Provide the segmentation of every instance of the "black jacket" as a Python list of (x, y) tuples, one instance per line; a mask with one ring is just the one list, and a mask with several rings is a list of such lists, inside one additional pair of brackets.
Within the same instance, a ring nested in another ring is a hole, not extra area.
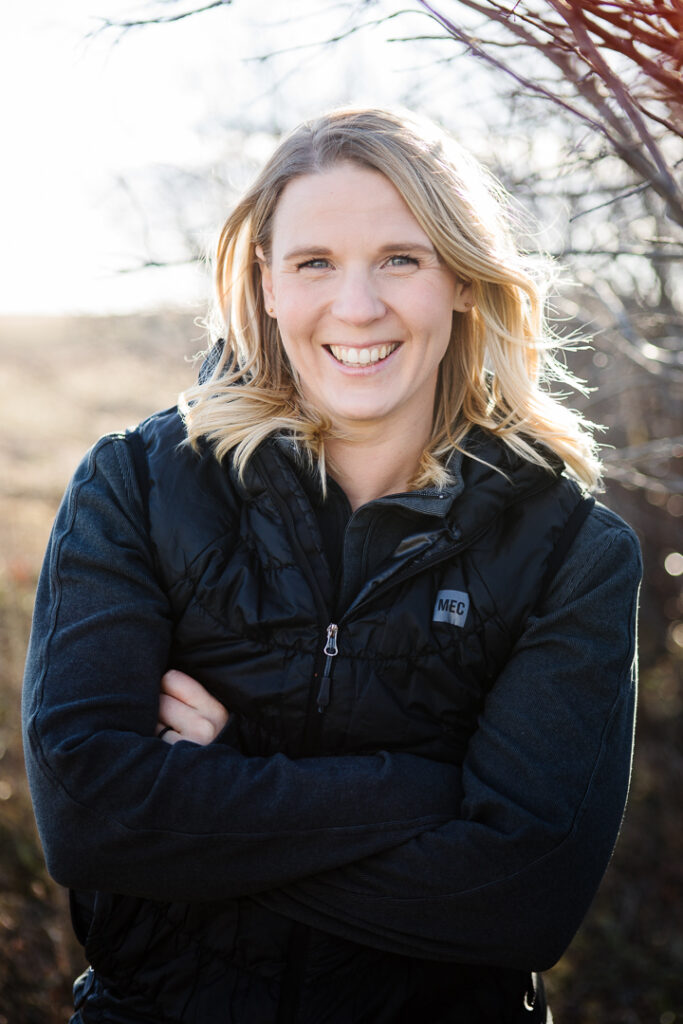
[[(78, 470), (57, 517), (38, 594), (24, 694), (26, 761), (48, 865), (57, 880), (86, 895), (76, 922), (95, 972), (83, 1005), (120, 1021), (253, 1022), (513, 1021), (534, 1018), (524, 1007), (531, 971), (548, 967), (561, 955), (584, 914), (610, 855), (626, 798), (632, 737), (634, 620), (640, 560), (633, 534), (602, 507), (594, 510), (540, 605), (544, 568), (580, 495), (568, 479), (513, 457), (498, 442), (473, 434), (468, 458), (454, 464), (458, 482), (449, 489), (390, 496), (357, 510), (345, 532), (343, 580), (335, 592), (303, 473), (275, 439), (260, 446), (241, 484), (232, 468), (180, 445), (184, 429), (174, 410), (141, 425), (146, 460), (136, 468), (130, 438), (101, 440)], [(182, 742), (170, 747), (154, 738), (160, 676), (172, 666), (199, 678), (232, 712), (225, 732), (208, 748)]]

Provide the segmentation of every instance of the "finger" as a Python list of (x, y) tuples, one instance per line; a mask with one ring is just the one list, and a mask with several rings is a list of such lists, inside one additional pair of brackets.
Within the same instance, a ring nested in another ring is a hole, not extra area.
[(169, 670), (162, 678), (161, 686), (162, 692), (195, 709), (200, 714), (213, 723), (217, 733), (223, 728), (229, 717), (228, 712), (222, 704), (206, 690), (204, 686), (188, 675), (178, 670)]
[(166, 693), (187, 704), (198, 709), (204, 714), (209, 715), (223, 706), (201, 683), (185, 673), (175, 669), (171, 669), (163, 675), (161, 682), (161, 690)]
[(160, 697), (159, 708), (159, 720), (172, 728), (180, 737), (202, 745), (206, 745), (212, 742), (221, 730), (227, 720), (227, 712), (221, 707), (223, 714), (219, 719), (215, 720), (202, 714), (193, 707), (163, 692)]
[(166, 730), (162, 728), (162, 724), (160, 721), (158, 728), (162, 730), (161, 732), (157, 732), (157, 738), (161, 739), (162, 743), (167, 743), (171, 746), (183, 737), (180, 735), (173, 729)]
[(172, 727), (162, 722), (158, 722), (155, 731), (155, 735), (164, 742), (168, 744), (173, 744), (182, 738)]

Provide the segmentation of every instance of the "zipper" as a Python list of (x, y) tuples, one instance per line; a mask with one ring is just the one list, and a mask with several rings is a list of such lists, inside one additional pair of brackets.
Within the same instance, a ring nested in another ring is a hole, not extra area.
[(333, 664), (333, 659), (337, 656), (338, 652), (337, 635), (338, 637), (338, 625), (333, 623), (328, 625), (326, 633), (326, 641), (323, 651), (326, 659), (324, 668), (317, 697), (317, 712), (322, 714), (329, 704), (330, 700), (331, 677)]
[[(323, 715), (330, 702), (331, 683), (334, 658), (339, 654), (338, 645), (339, 624), (331, 623), (326, 628), (326, 639), (323, 651), (325, 661), (317, 696), (317, 712)], [(420, 571), (452, 556), (455, 551), (452, 547), (446, 552), (441, 552), (436, 556), (426, 560), (424, 564), (416, 568), (412, 567), (397, 574), (375, 588), (362, 600), (357, 603), (353, 603), (342, 616), (341, 623), (345, 622), (350, 612), (355, 611), (384, 590), (389, 588)], [(459, 550), (457, 544), (455, 550)]]

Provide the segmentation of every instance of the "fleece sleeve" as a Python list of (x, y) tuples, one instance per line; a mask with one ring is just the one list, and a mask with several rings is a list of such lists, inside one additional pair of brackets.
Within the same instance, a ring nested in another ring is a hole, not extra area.
[(546, 970), (561, 956), (586, 912), (610, 858), (625, 806), (631, 765), (636, 675), (634, 664), (637, 595), (641, 569), (638, 544), (629, 528), (608, 510), (597, 506), (579, 533), (538, 615), (532, 617), (489, 696), (463, 764), (463, 801), (454, 819), (377, 855), (257, 898), (269, 908), (343, 937), (393, 952), (439, 960), (495, 964), (527, 970)]
[(36, 816), (49, 870), (60, 883), (75, 888), (122, 892), (164, 901), (220, 899), (276, 887), (374, 854), (434, 827), (454, 814), (460, 795), (458, 770), (409, 755), (345, 756), (292, 760), (280, 755), (268, 758), (246, 757), (224, 742), (202, 747), (184, 741), (170, 746), (155, 738), (160, 679), (166, 669), (172, 628), (167, 599), (155, 579), (144, 522), (144, 513), (125, 439), (116, 437), (102, 440), (81, 464), (62, 503), (51, 537), (38, 590), (23, 693), (25, 755)]

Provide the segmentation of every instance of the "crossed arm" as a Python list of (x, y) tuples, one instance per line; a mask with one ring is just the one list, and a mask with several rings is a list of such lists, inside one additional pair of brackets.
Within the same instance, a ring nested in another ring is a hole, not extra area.
[[(455, 817), (409, 840), (349, 864), (256, 894), (254, 898), (276, 912), (346, 938), (407, 955), (545, 969), (559, 958), (583, 918), (608, 861), (619, 826), (628, 787), (635, 692), (633, 661), (638, 554), (630, 534), (602, 509), (586, 526), (592, 562), (576, 550), (563, 566), (540, 614), (532, 619), (490, 695), (462, 768), (463, 800)], [(162, 680), (161, 720), (174, 723), (184, 738), (211, 742), (227, 722), (227, 713), (194, 679), (172, 672)], [(163, 738), (174, 743), (180, 736), (169, 732)]]
[(127, 893), (161, 901), (225, 899), (269, 889), (378, 852), (445, 821), (458, 810), (459, 770), (408, 754), (306, 758), (245, 757), (229, 743), (200, 744), (220, 729), (223, 711), (192, 716), (195, 743), (179, 742), (191, 705), (177, 675), (165, 676), (161, 721), (182, 731), (157, 739), (160, 705), (159, 682), (167, 668), (173, 625), (166, 595), (155, 578), (141, 504), (122, 438), (103, 440), (82, 463), (62, 504), (52, 534), (38, 588), (23, 691), (24, 749), (35, 811), (48, 866), (56, 880), (72, 888)]
[[(170, 626), (163, 596), (153, 582), (142, 532), (111, 448), (103, 448), (82, 466), (58, 519), (39, 592), (25, 687), (25, 734), (29, 776), (49, 865), (57, 880), (74, 887), (126, 892), (161, 900), (197, 900), (249, 895), (280, 913), (368, 945), (430, 958), (543, 969), (561, 954), (592, 898), (612, 849), (626, 797), (633, 726), (634, 679), (632, 671), (639, 554), (630, 531), (603, 510), (589, 518), (583, 552), (570, 553), (540, 614), (532, 620), (489, 698), (461, 771), (408, 755), (377, 755), (301, 759), (245, 757), (219, 738), (228, 714), (190, 677), (165, 672)], [(105, 542), (112, 535), (127, 554), (123, 571)]]

